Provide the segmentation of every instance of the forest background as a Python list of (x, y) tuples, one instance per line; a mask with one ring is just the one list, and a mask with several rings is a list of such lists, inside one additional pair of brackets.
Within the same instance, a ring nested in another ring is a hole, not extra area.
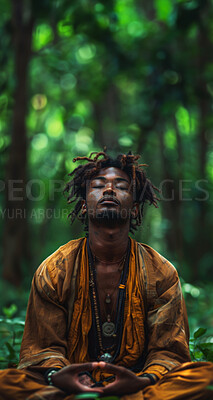
[(0, 348), (0, 367), (16, 365), (23, 330), (26, 307), (32, 276), (41, 261), (66, 242), (84, 234), (80, 223), (76, 222), (71, 226), (67, 218), (70, 209), (62, 193), (69, 172), (77, 165), (71, 160), (78, 155), (82, 156), (107, 147), (112, 153), (132, 151), (141, 155), (141, 163), (148, 163), (147, 173), (155, 185), (161, 189), (159, 208), (146, 207), (142, 226), (135, 235), (136, 240), (149, 244), (173, 262), (179, 273), (188, 310), (191, 335), (190, 347), (193, 359), (213, 359), (213, 324), (212, 317), (213, 295), (212, 273), (213, 269), (213, 190), (213, 137), (212, 133), (213, 119), (213, 2), (209, 0), (109, 0), (105, 1), (85, 0), (1, 0), (0, 5), (0, 200), (1, 225), (0, 229), (1, 245)]

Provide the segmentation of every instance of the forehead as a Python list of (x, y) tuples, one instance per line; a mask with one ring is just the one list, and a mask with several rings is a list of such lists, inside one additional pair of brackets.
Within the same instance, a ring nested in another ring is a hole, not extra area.
[(122, 170), (118, 168), (114, 167), (109, 167), (101, 169), (93, 179), (95, 179), (99, 177), (102, 177), (108, 180), (119, 179), (124, 179), (128, 181), (130, 184), (130, 179), (128, 175)]

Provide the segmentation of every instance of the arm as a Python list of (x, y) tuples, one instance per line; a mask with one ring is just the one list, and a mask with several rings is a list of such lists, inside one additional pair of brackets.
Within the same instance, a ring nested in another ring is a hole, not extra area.
[[(46, 382), (59, 388), (69, 393), (79, 393), (91, 391), (101, 392), (101, 389), (95, 389), (91, 388), (92, 382), (85, 379), (84, 372), (93, 370), (98, 364), (94, 363), (71, 364), (67, 356), (68, 308), (70, 312), (70, 288), (74, 289), (72, 276), (76, 275), (73, 271), (75, 260), (75, 256), (68, 254), (61, 254), (60, 249), (42, 263), (36, 272), (33, 279), (28, 305), (25, 327), (21, 348), (19, 369), (27, 368), (33, 371), (43, 373), (46, 377)], [(49, 373), (51, 374), (50, 380)]]
[(173, 265), (148, 246), (143, 246), (139, 245), (139, 260), (142, 273), (142, 277), (144, 284), (143, 289), (146, 294), (146, 301), (147, 317), (146, 321), (147, 327), (147, 355), (144, 367), (143, 372), (156, 374), (159, 378), (173, 368), (185, 362), (190, 361), (190, 357), (188, 343), (189, 336), (188, 323), (185, 305), (177, 272)]
[(45, 260), (42, 263), (35, 273), (32, 283), (31, 291), (28, 304), (25, 326), (20, 355), (19, 369), (35, 366), (39, 368), (62, 367), (70, 364), (67, 354), (67, 335), (72, 317), (75, 294), (76, 279), (82, 254), (82, 246), (85, 239), (78, 239), (69, 242), (61, 247)]
[[(51, 272), (53, 269), (53, 262), (51, 258), (41, 264), (34, 276), (32, 283), (31, 291), (28, 304), (25, 326), (20, 355), (20, 360), (19, 369), (35, 366), (44, 368), (57, 367), (63, 367), (70, 364), (66, 356), (67, 345), (66, 338), (66, 329), (67, 311), (64, 305), (60, 302), (56, 288), (56, 286), (51, 278)], [(62, 277), (57, 276), (58, 283)], [(58, 273), (62, 275), (61, 269)]]

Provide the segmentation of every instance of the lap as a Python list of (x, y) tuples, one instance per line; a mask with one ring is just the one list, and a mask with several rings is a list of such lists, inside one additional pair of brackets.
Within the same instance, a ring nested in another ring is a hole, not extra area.
[(170, 372), (169, 372), (153, 386), (148, 386), (142, 391), (133, 395), (122, 397), (122, 400), (213, 400), (213, 391), (207, 388), (209, 385), (213, 385), (213, 363), (207, 362), (187, 362), (175, 368)]
[[(168, 373), (153, 386), (147, 386), (144, 390), (134, 394), (122, 397), (122, 400), (211, 400), (213, 397), (213, 392), (206, 388), (213, 383), (213, 363), (205, 362), (193, 362), (183, 364)], [(46, 385), (43, 376), (40, 374), (23, 370), (9, 369), (0, 371), (0, 400), (72, 400), (74, 396), (72, 395), (66, 395), (62, 390)]]
[(59, 389), (55, 387), (46, 385), (45, 381), (42, 375), (38, 373), (32, 372), (25, 370), (8, 369), (0, 371), (0, 400), (64, 400), (71, 400), (74, 396), (67, 396), (64, 392)]

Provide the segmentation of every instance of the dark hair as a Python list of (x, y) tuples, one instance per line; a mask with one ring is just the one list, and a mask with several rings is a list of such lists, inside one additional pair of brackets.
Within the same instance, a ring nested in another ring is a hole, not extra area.
[(141, 167), (148, 166), (145, 164), (138, 164), (139, 155), (134, 155), (130, 152), (126, 154), (120, 154), (115, 158), (110, 157), (105, 150), (101, 152), (92, 152), (89, 157), (77, 157), (73, 159), (73, 162), (80, 161), (87, 161), (87, 163), (79, 166), (68, 175), (73, 178), (66, 184), (64, 191), (68, 193), (67, 200), (68, 204), (76, 203), (74, 208), (68, 216), (71, 218), (71, 222), (72, 224), (77, 217), (85, 224), (85, 230), (88, 231), (88, 227), (86, 221), (86, 217), (81, 215), (82, 200), (86, 198), (86, 185), (88, 181), (98, 173), (100, 169), (110, 167), (115, 167), (124, 171), (130, 177), (133, 187), (133, 200), (139, 204), (139, 211), (137, 217), (133, 220), (132, 216), (130, 223), (130, 232), (134, 233), (137, 227), (141, 225), (143, 213), (143, 210), (145, 202), (149, 202), (150, 206), (152, 203), (156, 208), (158, 207), (157, 202), (160, 199), (156, 196), (155, 191), (159, 191), (146, 176), (146, 171)]

